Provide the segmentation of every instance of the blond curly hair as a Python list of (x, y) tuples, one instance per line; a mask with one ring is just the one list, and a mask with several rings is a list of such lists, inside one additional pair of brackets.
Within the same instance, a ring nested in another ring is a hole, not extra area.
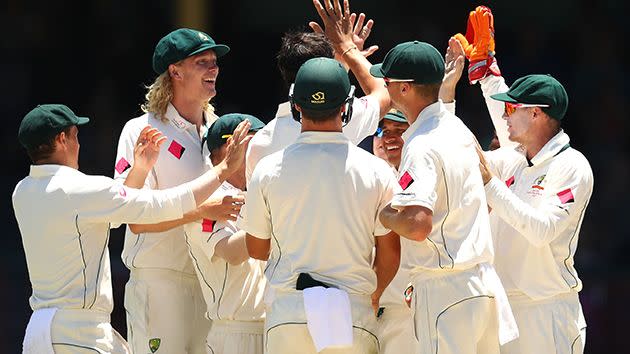
[[(140, 106), (142, 111), (145, 113), (153, 113), (155, 116), (160, 118), (163, 122), (167, 122), (168, 120), (165, 115), (169, 104), (173, 98), (173, 85), (168, 70), (158, 76), (151, 85), (146, 86), (147, 92), (145, 96), (145, 102)], [(203, 110), (208, 113), (208, 120), (215, 120), (214, 107), (210, 105), (209, 101), (204, 103)]]

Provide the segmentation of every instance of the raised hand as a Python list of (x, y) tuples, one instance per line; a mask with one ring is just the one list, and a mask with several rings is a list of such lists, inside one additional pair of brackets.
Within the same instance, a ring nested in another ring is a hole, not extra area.
[(158, 129), (147, 125), (141, 132), (136, 142), (134, 149), (134, 167), (146, 171), (150, 170), (154, 165), (158, 158), (161, 146), (167, 139)]
[(440, 99), (445, 102), (452, 102), (455, 98), (455, 88), (462, 75), (464, 67), (465, 57), (464, 50), (460, 42), (451, 36), (445, 57), (445, 73), (439, 94)]
[(251, 124), (248, 120), (245, 120), (239, 124), (234, 131), (232, 136), (228, 138), (226, 155), (222, 163), (224, 163), (227, 169), (228, 175), (237, 171), (245, 162), (245, 154), (247, 149), (248, 143), (251, 138), (248, 134)]
[[(347, 50), (354, 47), (359, 48), (353, 42), (354, 34), (353, 22), (351, 20), (351, 14), (348, 0), (344, 0), (344, 9), (342, 9), (338, 0), (313, 0), (313, 4), (323, 22), (324, 26), (323, 32), (331, 43), (334, 49), (342, 55)], [(325, 5), (321, 5), (323, 1)]]

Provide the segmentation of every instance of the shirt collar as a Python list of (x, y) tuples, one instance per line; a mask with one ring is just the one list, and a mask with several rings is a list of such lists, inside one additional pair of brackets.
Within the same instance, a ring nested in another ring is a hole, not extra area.
[(446, 110), (445, 106), (441, 100), (438, 101), (424, 108), (419, 114), (417, 118), (408, 128), (402, 135), (403, 141), (408, 141), (414, 132), (425, 122), (430, 118), (437, 115), (439, 113)]
[(310, 131), (302, 132), (298, 138), (294, 143), (314, 144), (325, 143), (332, 143), (345, 144), (350, 142), (348, 138), (344, 134), (340, 132), (330, 132)]
[(278, 109), (275, 117), (277, 118), (291, 116), (292, 118), (292, 113), (291, 109), (290, 102), (285, 102), (278, 105)]
[[(171, 121), (174, 126), (180, 130), (186, 130), (196, 126), (181, 116), (173, 105), (169, 102), (165, 116)], [(208, 117), (208, 112), (203, 112), (204, 122), (203, 126), (207, 126), (215, 121), (217, 117), (213, 114), (210, 114), (210, 117)], [(210, 113), (214, 113), (214, 112), (210, 105)]]
[(555, 156), (563, 150), (569, 144), (570, 140), (569, 136), (561, 129), (560, 132), (547, 142), (542, 148), (531, 160), (531, 165), (538, 165), (551, 158)]
[(35, 178), (39, 178), (51, 176), (56, 175), (60, 173), (72, 173), (78, 171), (70, 167), (64, 165), (50, 164), (45, 164), (41, 165), (30, 165), (30, 171), (29, 176)]

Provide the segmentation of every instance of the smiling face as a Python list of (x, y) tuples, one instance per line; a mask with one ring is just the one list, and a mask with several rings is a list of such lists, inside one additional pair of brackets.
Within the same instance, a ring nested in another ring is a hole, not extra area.
[(406, 131), (410, 124), (406, 123), (398, 122), (387, 119), (383, 119), (382, 124), (382, 142), (389, 162), (398, 169), (401, 159), (402, 149), (404, 142), (401, 135)]
[(190, 99), (202, 101), (207, 101), (216, 95), (216, 81), (219, 71), (216, 55), (213, 50), (207, 50), (196, 55), (189, 57), (174, 65), (177, 67), (173, 70), (175, 74), (171, 73), (177, 83), (175, 86), (181, 88)]

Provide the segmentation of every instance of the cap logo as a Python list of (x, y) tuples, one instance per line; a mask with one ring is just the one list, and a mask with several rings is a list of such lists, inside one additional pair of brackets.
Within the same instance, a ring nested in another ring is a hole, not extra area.
[(198, 32), (198, 34), (199, 38), (203, 41), (209, 41), (209, 38), (204, 34), (200, 32)]
[(325, 96), (324, 92), (320, 92), (322, 91), (318, 92), (317, 92), (312, 95), (311, 96), (311, 103), (316, 104), (320, 104), (325, 103)]

